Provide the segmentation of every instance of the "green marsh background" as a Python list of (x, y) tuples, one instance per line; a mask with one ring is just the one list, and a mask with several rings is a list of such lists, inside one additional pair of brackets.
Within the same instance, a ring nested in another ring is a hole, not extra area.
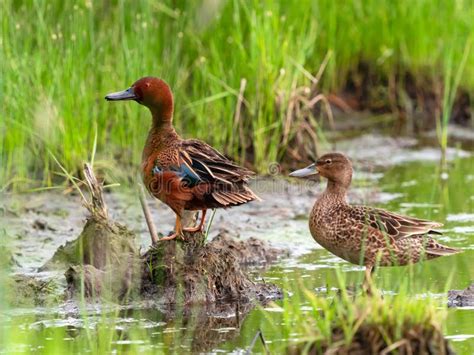
[[(109, 105), (102, 99), (106, 93), (128, 87), (138, 78), (147, 75), (160, 76), (170, 83), (176, 98), (175, 121), (178, 128), (185, 136), (199, 137), (218, 147), (237, 160), (247, 161), (263, 173), (269, 163), (285, 158), (289, 142), (298, 129), (300, 118), (290, 112), (298, 88), (313, 87), (326, 94), (339, 92), (350, 82), (359, 81), (357, 67), (366, 62), (375, 76), (389, 84), (391, 78), (409, 72), (419, 84), (444, 86), (442, 93), (448, 120), (450, 104), (457, 85), (470, 89), (474, 88), (474, 53), (471, 49), (474, 9), (473, 1), (353, 1), (335, 2), (330, 0), (274, 1), (213, 0), (197, 1), (90, 1), (3, 0), (1, 4), (1, 74), (0, 173), (2, 185), (30, 183), (39, 179), (46, 184), (53, 183), (55, 164), (47, 152), (51, 151), (69, 171), (76, 171), (91, 152), (95, 131), (98, 135), (99, 158), (114, 176), (126, 174), (124, 168), (138, 161), (149, 120), (147, 111), (135, 105)], [(311, 114), (304, 118), (318, 135), (328, 128), (327, 122)], [(241, 115), (235, 115), (242, 79), (246, 80)], [(433, 115), (432, 120), (443, 120)]]

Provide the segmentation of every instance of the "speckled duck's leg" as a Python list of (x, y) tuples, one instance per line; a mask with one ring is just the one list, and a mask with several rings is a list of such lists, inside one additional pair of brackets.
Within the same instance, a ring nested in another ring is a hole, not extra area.
[(202, 213), (201, 218), (201, 220), (198, 226), (197, 227), (187, 228), (183, 228), (183, 231), (194, 233), (195, 232), (200, 232), (203, 230), (203, 226), (204, 226), (207, 209), (204, 209), (200, 212)]
[(165, 241), (172, 240), (179, 236), (180, 237), (182, 238), (183, 236), (182, 234), (183, 230), (181, 221), (181, 217), (177, 214), (176, 216), (175, 229), (175, 233), (169, 236), (160, 238), (159, 241)]
[(366, 293), (371, 296), (372, 295), (374, 294), (372, 276), (372, 274), (374, 270), (374, 266), (366, 266), (365, 272), (365, 276), (363, 284), (363, 288)]

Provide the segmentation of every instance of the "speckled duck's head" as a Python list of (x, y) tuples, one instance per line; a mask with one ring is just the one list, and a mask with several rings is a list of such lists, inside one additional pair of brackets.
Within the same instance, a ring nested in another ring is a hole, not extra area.
[(109, 101), (118, 101), (133, 100), (149, 108), (153, 114), (154, 120), (156, 123), (172, 121), (173, 111), (173, 97), (172, 92), (168, 84), (164, 80), (154, 77), (145, 77), (138, 80), (127, 89), (122, 91), (111, 93), (105, 96), (105, 99)]
[(323, 177), (327, 178), (330, 183), (337, 186), (348, 188), (351, 183), (353, 170), (351, 161), (342, 153), (329, 153), (322, 156), (314, 163), (305, 168), (295, 171), (290, 174), (291, 177), (306, 178), (310, 176), (318, 174)]

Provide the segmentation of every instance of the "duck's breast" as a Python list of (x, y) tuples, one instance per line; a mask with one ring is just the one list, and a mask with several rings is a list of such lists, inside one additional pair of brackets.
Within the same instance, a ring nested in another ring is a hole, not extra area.
[(315, 241), (331, 253), (345, 260), (355, 264), (361, 264), (361, 243), (356, 232), (344, 217), (342, 210), (336, 206), (329, 208), (322, 206), (315, 205), (311, 213), (311, 217), (309, 223), (311, 234)]

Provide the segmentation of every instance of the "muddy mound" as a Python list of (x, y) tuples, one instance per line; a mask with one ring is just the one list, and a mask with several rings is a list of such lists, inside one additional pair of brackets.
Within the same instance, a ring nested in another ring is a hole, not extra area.
[(48, 278), (35, 275), (30, 275), (14, 274), (7, 282), (7, 286), (4, 291), (4, 295), (9, 305), (17, 307), (25, 307), (36, 306), (45, 307), (54, 305), (63, 300), (64, 297), (63, 286), (58, 279), (52, 278)]
[(231, 249), (237, 258), (240, 265), (247, 266), (265, 265), (276, 261), (283, 256), (288, 256), (288, 252), (281, 249), (272, 247), (264, 241), (253, 237), (245, 240), (241, 240), (232, 235), (231, 231), (225, 230), (221, 230), (219, 234), (213, 239), (212, 243), (217, 247)]
[[(54, 268), (66, 268), (67, 299), (83, 296), (89, 299), (106, 299), (120, 302), (131, 299), (141, 298), (158, 300), (163, 304), (206, 304), (220, 302), (230, 302), (247, 303), (253, 300), (275, 299), (281, 297), (281, 292), (275, 285), (254, 283), (243, 269), (245, 265), (261, 265), (276, 260), (282, 251), (270, 247), (265, 243), (254, 238), (244, 241), (229, 237), (229, 233), (222, 233), (207, 244), (205, 233), (185, 233), (184, 237), (168, 241), (157, 241), (159, 236), (151, 234), (154, 244), (146, 253), (140, 255), (135, 245), (135, 235), (123, 225), (113, 221), (109, 218), (102, 192), (102, 186), (97, 180), (87, 163), (83, 171), (90, 194), (90, 200), (83, 201), (90, 214), (79, 238), (59, 248), (51, 259), (41, 269), (48, 270)], [(144, 208), (145, 218), (150, 214)], [(146, 219), (149, 226), (153, 223)]]
[(109, 264), (114, 264), (121, 263), (124, 257), (127, 259), (134, 256), (138, 256), (138, 250), (135, 246), (135, 235), (124, 226), (118, 223), (112, 222), (105, 218), (95, 215), (90, 215), (87, 220), (82, 232), (78, 238), (59, 247), (53, 256), (39, 271), (61, 268), (71, 264), (85, 264), (92, 265), (99, 269), (103, 269)]
[(249, 278), (242, 268), (243, 265), (254, 264), (264, 261), (267, 254), (269, 259), (277, 252), (263, 243), (256, 243), (255, 240), (240, 241), (227, 235), (220, 235), (205, 245), (205, 235), (201, 233), (193, 234), (187, 234), (185, 241), (175, 240), (158, 244), (144, 255), (144, 267), (142, 273), (142, 293), (151, 297), (159, 297), (160, 302), (172, 304), (177, 303), (182, 303), (247, 302), (254, 300), (274, 299), (281, 297), (281, 292), (275, 285), (254, 283)]
[(88, 218), (82, 232), (78, 238), (59, 247), (51, 259), (40, 270), (67, 269), (65, 274), (67, 285), (66, 298), (73, 298), (76, 293), (81, 292), (86, 297), (105, 297), (113, 300), (118, 297), (121, 301), (126, 296), (135, 293), (139, 287), (136, 280), (140, 279), (140, 270), (141, 260), (138, 250), (135, 245), (135, 235), (127, 227), (96, 214), (91, 214)]
[(109, 219), (107, 208), (103, 195), (102, 185), (97, 180), (90, 166), (86, 164), (84, 168), (84, 175), (91, 199), (82, 201), (89, 212), (86, 223), (78, 238), (58, 248), (52, 257), (40, 270), (62, 269), (67, 268), (65, 275), (67, 283), (67, 297), (72, 298), (75, 294), (80, 293), (87, 297), (110, 296), (112, 300), (117, 298), (121, 300), (138, 288), (136, 280), (140, 279), (139, 274), (140, 256), (135, 243), (136, 235), (125, 226)]

